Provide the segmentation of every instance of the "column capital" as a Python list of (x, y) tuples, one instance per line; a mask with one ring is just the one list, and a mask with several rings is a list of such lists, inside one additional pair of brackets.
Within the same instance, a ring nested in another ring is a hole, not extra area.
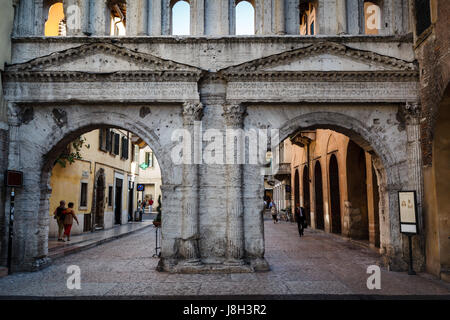
[(403, 114), (407, 124), (414, 124), (418, 122), (421, 112), (421, 104), (418, 102), (408, 102), (403, 106), (402, 111)]
[(239, 103), (234, 103), (230, 104), (224, 104), (223, 109), (224, 113), (221, 115), (225, 117), (225, 121), (227, 126), (237, 127), (241, 127), (245, 116), (246, 116), (246, 108), (243, 104)]
[(188, 101), (183, 103), (183, 112), (182, 112), (184, 124), (187, 125), (191, 125), (196, 121), (201, 121), (201, 120), (203, 116), (203, 104), (200, 102), (190, 102)]

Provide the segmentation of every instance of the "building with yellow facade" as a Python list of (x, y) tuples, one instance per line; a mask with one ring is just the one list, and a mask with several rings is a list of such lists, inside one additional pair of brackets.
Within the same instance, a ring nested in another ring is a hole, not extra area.
[[(65, 166), (57, 162), (52, 171), (51, 182), (52, 194), (50, 200), (50, 212), (51, 216), (61, 200), (65, 200), (67, 204), (72, 201), (80, 224), (73, 224), (72, 234), (79, 234), (83, 232), (112, 228), (113, 226), (127, 223), (136, 209), (140, 192), (136, 192), (136, 187), (140, 180), (140, 173), (146, 173), (143, 181), (148, 184), (147, 193), (156, 196), (160, 194), (161, 176), (156, 160), (151, 149), (137, 137), (125, 130), (108, 128), (90, 131), (80, 138), (85, 139), (80, 151), (80, 159), (76, 159), (71, 165), (67, 160)], [(151, 154), (154, 162), (150, 168), (144, 170), (139, 166), (146, 162), (146, 154)], [(50, 237), (57, 237), (57, 225), (55, 219), (50, 219)], [(72, 143), (68, 148), (66, 155), (62, 155), (63, 160), (69, 154), (75, 151)], [(147, 171), (152, 173), (151, 180)]]

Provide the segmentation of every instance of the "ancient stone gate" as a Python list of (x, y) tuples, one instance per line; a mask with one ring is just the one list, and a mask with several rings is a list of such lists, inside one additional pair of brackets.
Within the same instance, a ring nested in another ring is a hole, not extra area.
[[(16, 213), (13, 270), (34, 270), (48, 263), (48, 224), (49, 174), (57, 153), (74, 138), (88, 131), (105, 126), (123, 128), (140, 136), (154, 150), (161, 167), (163, 183), (163, 237), (160, 269), (173, 272), (245, 272), (266, 270), (270, 267), (264, 259), (264, 230), (261, 212), (263, 208), (263, 177), (261, 164), (229, 164), (196, 162), (177, 164), (172, 161), (172, 153), (178, 142), (172, 139), (174, 132), (183, 128), (195, 135), (195, 124), (201, 121), (201, 135), (211, 128), (224, 132), (226, 128), (249, 130), (254, 129), (278, 129), (280, 141), (299, 130), (325, 128), (344, 133), (373, 156), (380, 189), (380, 211), (381, 251), (392, 269), (405, 269), (406, 245), (399, 229), (397, 191), (417, 189), (421, 206), (422, 190), (418, 127), (418, 71), (408, 36), (325, 36), (319, 37), (273, 36), (246, 37), (126, 37), (122, 38), (74, 36), (53, 38), (34, 36), (13, 38), (13, 63), (7, 67), (3, 77), (4, 96), (8, 106), (9, 138), (9, 168), (25, 172), (24, 187), (16, 192)], [(423, 241), (419, 238), (414, 245), (417, 263), (420, 268), (424, 262)], [(7, 252), (2, 249), (2, 262)], [(8, 200), (4, 209), (9, 212)]]

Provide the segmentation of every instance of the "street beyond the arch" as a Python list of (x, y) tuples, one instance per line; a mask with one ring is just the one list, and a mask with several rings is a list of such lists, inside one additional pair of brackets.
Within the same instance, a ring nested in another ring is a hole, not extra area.
[[(150, 226), (130, 235), (84, 251), (56, 259), (50, 267), (34, 273), (19, 273), (0, 279), (0, 297), (53, 297), (90, 296), (110, 298), (125, 296), (132, 298), (148, 298), (228, 297), (257, 298), (263, 296), (270, 296), (283, 299), (318, 297), (323, 294), (347, 297), (363, 298), (367, 295), (392, 296), (433, 296), (448, 297), (450, 293), (450, 285), (428, 274), (422, 273), (412, 277), (405, 272), (391, 272), (381, 266), (381, 289), (367, 289), (367, 279), (371, 276), (366, 272), (369, 265), (380, 265), (380, 256), (364, 244), (321, 231), (307, 229), (303, 238), (298, 237), (296, 224), (287, 222), (274, 223), (266, 218), (265, 227), (266, 258), (271, 268), (270, 272), (214, 274), (174, 274), (155, 271), (159, 258), (153, 258), (155, 243), (155, 229)], [(79, 266), (81, 273), (81, 289), (68, 290), (67, 281), (70, 276), (67, 272), (67, 268), (72, 265)]]

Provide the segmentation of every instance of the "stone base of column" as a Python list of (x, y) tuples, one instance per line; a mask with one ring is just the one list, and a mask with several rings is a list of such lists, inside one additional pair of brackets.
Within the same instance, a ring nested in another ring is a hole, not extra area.
[(268, 264), (265, 260), (260, 258), (247, 261), (242, 260), (232, 261), (230, 262), (239, 262), (237, 264), (224, 262), (225, 263), (211, 263), (189, 264), (188, 261), (177, 261), (161, 258), (158, 265), (157, 270), (161, 272), (195, 274), (204, 274), (221, 273), (225, 274), (232, 273), (246, 273), (261, 272), (270, 270)]
[(224, 265), (229, 266), (240, 266), (245, 264), (244, 260), (240, 259), (227, 259), (224, 263)]
[(190, 260), (185, 260), (182, 264), (185, 266), (197, 266), (202, 265), (202, 261), (199, 259), (188, 259)]
[(52, 263), (52, 259), (46, 256), (42, 256), (44, 257), (39, 257), (35, 258), (35, 260), (32, 265), (32, 270), (30, 271), (38, 271), (43, 269), (51, 265)]

